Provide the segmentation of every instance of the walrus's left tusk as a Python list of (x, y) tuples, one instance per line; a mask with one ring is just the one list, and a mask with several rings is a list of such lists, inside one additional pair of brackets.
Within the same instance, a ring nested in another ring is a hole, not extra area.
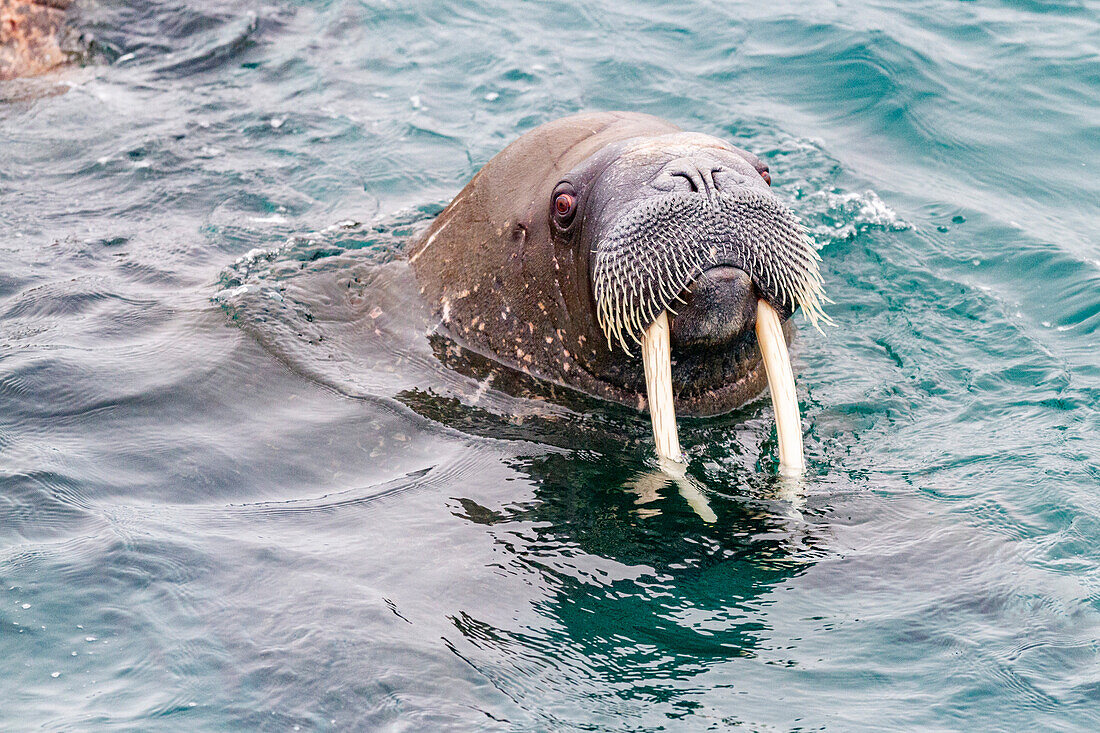
[(658, 457), (683, 464), (683, 456), (679, 445), (672, 390), (670, 331), (667, 311), (662, 311), (655, 321), (642, 332), (641, 347), (653, 433)]
[(779, 465), (780, 473), (787, 476), (798, 476), (804, 471), (804, 462), (800, 416), (791, 364), (778, 314), (766, 301), (758, 300), (756, 334), (764, 364), (775, 415), (778, 439)]

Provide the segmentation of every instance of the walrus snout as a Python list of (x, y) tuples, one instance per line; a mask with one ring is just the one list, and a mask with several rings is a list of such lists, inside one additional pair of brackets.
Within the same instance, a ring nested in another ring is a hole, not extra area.
[(759, 296), (749, 275), (739, 268), (723, 265), (705, 270), (681, 296), (685, 302), (676, 306), (671, 322), (671, 339), (674, 346), (684, 348), (719, 347), (741, 338), (754, 329)]

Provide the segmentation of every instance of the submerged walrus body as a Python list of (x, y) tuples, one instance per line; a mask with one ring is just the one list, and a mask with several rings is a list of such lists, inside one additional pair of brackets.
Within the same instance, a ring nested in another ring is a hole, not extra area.
[(794, 329), (786, 322), (799, 305), (815, 323), (821, 296), (816, 252), (791, 213), (771, 192), (769, 169), (755, 156), (712, 136), (684, 132), (671, 123), (647, 115), (615, 112), (577, 115), (543, 125), (520, 138), (487, 163), (410, 249), (410, 260), (423, 296), (436, 310), (449, 334), (460, 344), (535, 376), (643, 410), (647, 404), (646, 368), (637, 354), (651, 327), (668, 318), (671, 347), (671, 392), (677, 413), (705, 415), (727, 412), (760, 393), (768, 381), (756, 337), (758, 307), (769, 307), (783, 323), (788, 340)]

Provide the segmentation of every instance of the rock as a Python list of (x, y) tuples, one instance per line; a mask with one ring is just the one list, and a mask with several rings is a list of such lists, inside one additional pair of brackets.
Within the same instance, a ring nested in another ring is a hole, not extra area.
[(62, 48), (61, 41), (65, 18), (72, 0), (0, 0), (0, 80), (8, 80), (20, 77), (39, 75), (51, 71), (66, 63), (68, 55)]

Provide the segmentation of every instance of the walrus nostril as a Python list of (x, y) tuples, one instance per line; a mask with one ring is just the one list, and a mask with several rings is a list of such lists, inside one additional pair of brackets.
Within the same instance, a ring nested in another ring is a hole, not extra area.
[(686, 172), (681, 172), (677, 173), (672, 173), (673, 177), (682, 178), (687, 184), (689, 192), (695, 193), (699, 191), (699, 187), (694, 178)]
[(671, 325), (672, 342), (679, 347), (696, 347), (719, 346), (741, 338), (755, 327), (756, 305), (759, 296), (748, 274), (738, 268), (723, 265), (708, 269), (697, 278), (682, 296), (685, 302), (677, 307)]
[(651, 185), (658, 190), (671, 192), (678, 191), (694, 193), (704, 193), (709, 196), (716, 189), (714, 175), (723, 168), (708, 160), (689, 157), (684, 157), (671, 161), (665, 165), (653, 180)]
[(710, 180), (712, 189), (717, 192), (722, 190), (721, 180), (720, 182), (719, 174), (724, 173), (725, 169), (718, 165), (714, 165), (707, 173), (707, 178)]

